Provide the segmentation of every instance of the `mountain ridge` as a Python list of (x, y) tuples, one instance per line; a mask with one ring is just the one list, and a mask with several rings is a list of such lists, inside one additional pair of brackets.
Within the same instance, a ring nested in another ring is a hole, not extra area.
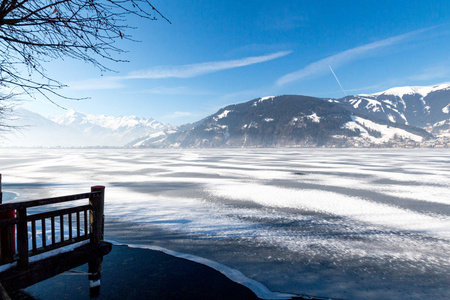
[(115, 117), (100, 115), (90, 115), (70, 110), (62, 116), (46, 118), (38, 114), (22, 108), (15, 109), (15, 111), (13, 119), (8, 122), (11, 126), (18, 128), (6, 134), (2, 146), (29, 147), (122, 147), (126, 144), (142, 136), (154, 133), (167, 128), (171, 128), (171, 126), (157, 121), (151, 118), (146, 119), (133, 116), (119, 117)]
[[(334, 99), (329, 99), (295, 95), (283, 95), (258, 98), (242, 103), (230, 105), (220, 109), (216, 113), (205, 118), (190, 129), (175, 132), (157, 141), (159, 147), (205, 148), (216, 147), (276, 147), (285, 146), (320, 147), (388, 146), (405, 142), (411, 145), (416, 145), (429, 139), (433, 136), (423, 129), (412, 127), (406, 124), (398, 124), (385, 120), (378, 120), (372, 116), (349, 109)], [(130, 145), (140, 147), (156, 147), (153, 138), (146, 141), (140, 140), (139, 144)]]
[(227, 147), (412, 147), (426, 147), (443, 146), (450, 147), (450, 82), (428, 86), (415, 86), (397, 87), (373, 94), (362, 94), (334, 99), (295, 95), (269, 96), (257, 98), (245, 102), (225, 106), (213, 114), (191, 124), (173, 126), (158, 122), (151, 118), (138, 118), (134, 116), (117, 117), (85, 114), (71, 110), (62, 116), (46, 118), (23, 109), (19, 111), (26, 117), (15, 123), (26, 128), (23, 133), (8, 136), (6, 146), (87, 147), (94, 146), (127, 147), (174, 148), (183, 147), (192, 148)]

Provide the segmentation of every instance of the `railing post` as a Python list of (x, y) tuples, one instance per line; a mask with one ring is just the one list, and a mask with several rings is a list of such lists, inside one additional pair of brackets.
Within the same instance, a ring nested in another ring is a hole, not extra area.
[(17, 221), (18, 219), (17, 228), (17, 239), (19, 259), (18, 264), (20, 266), (24, 266), (28, 265), (28, 238), (27, 219), (27, 215), (26, 208), (20, 208), (22, 209), (17, 209)]
[[(8, 262), (12, 261), (15, 253), (15, 225), (7, 225), (0, 229), (0, 262)], [(11, 210), (7, 211), (0, 212), (0, 220), (11, 219), (15, 219), (15, 210)], [(2, 204), (2, 174), (0, 174), (0, 204)]]
[[(13, 257), (16, 251), (15, 244), (15, 224), (9, 224), (3, 226), (0, 230), (0, 262), (9, 262), (13, 261)], [(4, 211), (0, 212), (0, 220), (6, 220), (15, 219), (15, 210), (11, 210), (9, 211)]]
[(100, 192), (99, 194), (93, 195), (89, 197), (89, 203), (92, 207), (92, 211), (90, 215), (91, 236), (90, 240), (92, 244), (97, 244), (103, 239), (104, 233), (104, 198), (105, 186), (91, 186), (91, 192)]
[[(101, 192), (94, 196), (94, 195), (89, 198), (89, 202), (92, 207), (92, 211), (90, 215), (91, 237), (91, 244), (97, 244), (103, 240), (104, 234), (104, 196), (105, 186), (91, 186), (91, 192)], [(100, 291), (100, 280), (101, 276), (102, 266), (103, 257), (95, 257), (89, 259), (88, 266), (88, 271), (90, 274), (88, 278), (90, 282), (90, 298), (98, 298)]]

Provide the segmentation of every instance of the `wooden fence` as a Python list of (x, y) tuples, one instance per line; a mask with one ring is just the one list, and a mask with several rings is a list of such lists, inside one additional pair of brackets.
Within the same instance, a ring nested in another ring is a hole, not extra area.
[[(91, 192), (80, 194), (21, 202), (0, 204), (0, 265), (17, 261), (18, 267), (26, 267), (29, 262), (29, 257), (87, 240), (92, 244), (98, 244), (103, 238), (104, 214), (104, 186), (92, 186)], [(88, 198), (88, 204), (33, 214), (29, 214), (29, 208), (74, 201)], [(37, 228), (41, 227), (41, 237), (37, 233)], [(1, 174), (0, 176), (0, 198), (1, 196)], [(47, 227), (50, 227), (47, 235)], [(17, 252), (15, 247), (17, 241)]]

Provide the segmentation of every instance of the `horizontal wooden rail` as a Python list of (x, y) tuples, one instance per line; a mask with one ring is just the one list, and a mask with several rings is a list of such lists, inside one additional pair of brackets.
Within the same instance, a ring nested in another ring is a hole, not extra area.
[(97, 198), (101, 197), (102, 191), (94, 191), (92, 192), (65, 196), (49, 198), (12, 203), (6, 203), (0, 205), (0, 212), (3, 211), (15, 210), (19, 209), (39, 206), (59, 203), (78, 200), (92, 198)]
[(18, 220), (17, 222), (17, 219), (13, 218), (15, 219), (10, 219), (0, 220), (0, 228), (4, 226), (17, 224)]
[(27, 221), (33, 221), (57, 216), (64, 215), (71, 213), (75, 213), (80, 212), (86, 210), (92, 210), (92, 206), (90, 205), (82, 205), (84, 206), (80, 206), (69, 208), (53, 211), (36, 214), (30, 215), (27, 216)]

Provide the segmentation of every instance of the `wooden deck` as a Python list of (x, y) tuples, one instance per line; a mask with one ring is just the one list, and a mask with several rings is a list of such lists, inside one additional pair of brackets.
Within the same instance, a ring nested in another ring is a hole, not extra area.
[[(103, 256), (111, 251), (111, 244), (103, 241), (104, 227), (104, 194), (105, 188), (101, 186), (92, 186), (90, 192), (80, 194), (12, 203), (1, 204), (1, 173), (0, 176), (0, 269), (0, 282), (7, 292), (21, 289), (81, 265), (89, 263), (89, 279), (93, 287), (98, 288), (101, 275), (101, 267)], [(88, 200), (86, 204), (74, 206), (72, 202), (84, 199)], [(71, 206), (60, 209), (56, 209), (54, 205), (63, 203)], [(32, 213), (38, 207), (41, 212)]]

